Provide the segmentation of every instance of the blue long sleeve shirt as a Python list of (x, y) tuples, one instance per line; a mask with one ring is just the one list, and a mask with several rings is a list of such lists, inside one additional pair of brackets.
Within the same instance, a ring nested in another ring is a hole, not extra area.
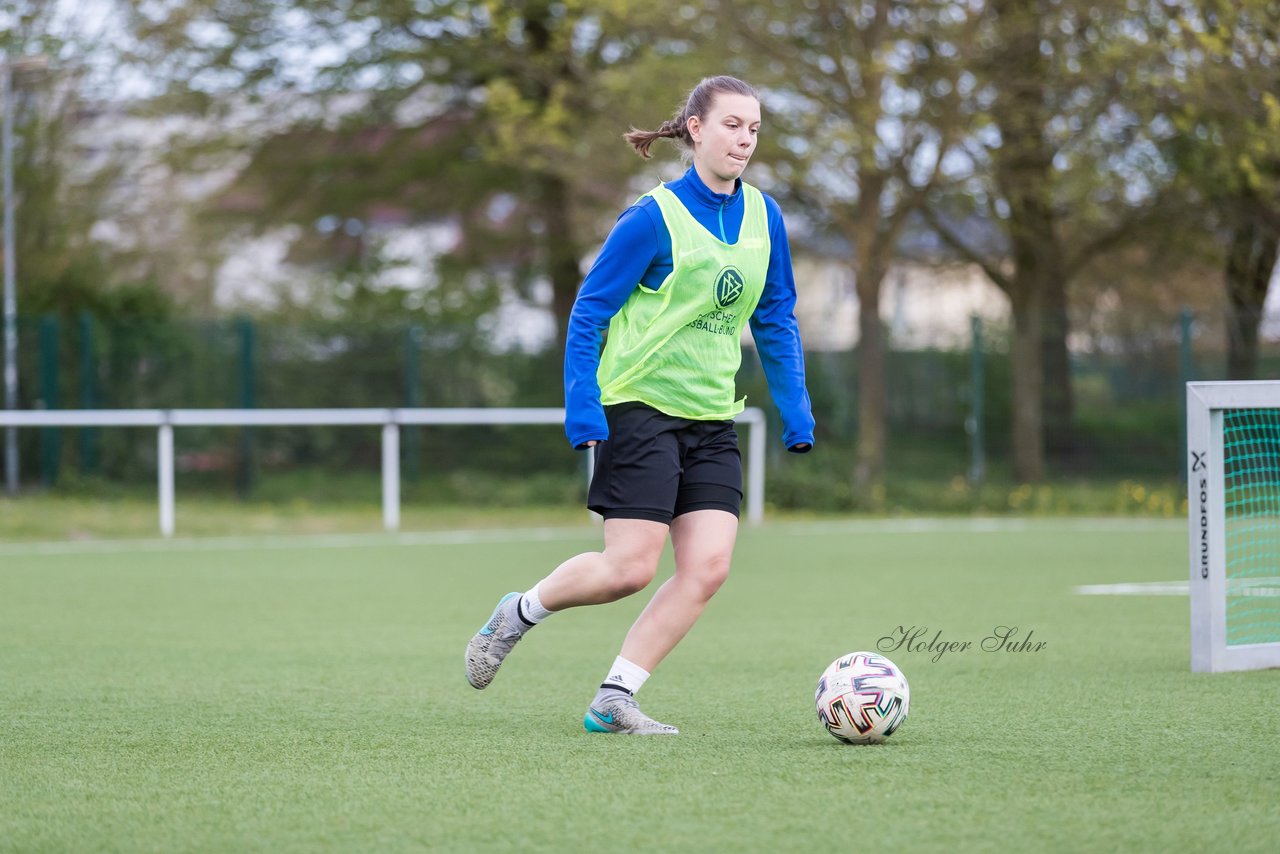
[[(659, 289), (673, 270), (672, 241), (660, 209), (652, 197), (646, 196), (621, 214), (582, 284), (571, 313), (567, 331), (564, 375), (566, 414), (566, 433), (572, 446), (581, 449), (590, 441), (609, 438), (597, 378), (604, 332), (639, 282), (651, 289)], [(788, 241), (779, 205), (766, 193), (765, 202), (771, 251), (764, 289), (750, 324), (766, 379), (783, 424), (782, 442), (788, 449), (803, 452), (814, 443), (814, 421), (805, 382), (803, 353), (794, 314), (796, 292)], [(667, 185), (703, 227), (726, 243), (737, 242), (745, 207), (739, 181), (731, 195), (718, 194), (705, 185), (691, 166), (681, 178)]]

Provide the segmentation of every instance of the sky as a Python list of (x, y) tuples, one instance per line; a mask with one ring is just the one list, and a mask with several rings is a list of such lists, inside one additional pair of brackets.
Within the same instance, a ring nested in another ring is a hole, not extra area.
[(54, 58), (54, 65), (88, 66), (91, 86), (105, 98), (126, 100), (144, 96), (154, 91), (154, 87), (140, 71), (122, 68), (113, 60), (114, 52), (108, 46), (117, 47), (126, 40), (126, 32), (120, 20), (120, 3), (129, 0), (53, 0), (54, 10), (52, 29), (55, 34), (63, 37), (74, 46), (66, 55)]

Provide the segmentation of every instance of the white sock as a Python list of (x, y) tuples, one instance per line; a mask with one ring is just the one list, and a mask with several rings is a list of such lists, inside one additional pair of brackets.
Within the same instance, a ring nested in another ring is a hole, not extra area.
[(607, 677), (602, 684), (602, 687), (619, 687), (633, 694), (637, 693), (649, 677), (650, 673), (622, 656), (618, 656), (611, 668)]
[(540, 585), (540, 581), (535, 587), (523, 594), (518, 603), (518, 612), (521, 619), (532, 626), (541, 622), (554, 613), (543, 606), (541, 602), (538, 589)]

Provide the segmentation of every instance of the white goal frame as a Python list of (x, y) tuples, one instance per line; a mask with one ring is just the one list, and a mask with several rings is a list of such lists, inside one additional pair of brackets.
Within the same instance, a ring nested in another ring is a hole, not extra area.
[[(397, 531), (400, 525), (400, 426), (450, 425), (563, 425), (563, 408), (352, 408), (348, 409), (193, 409), (107, 410), (0, 410), (0, 427), (155, 427), (157, 431), (157, 467), (160, 533), (165, 537), (173, 536), (175, 528), (175, 476), (174, 431), (175, 427), (214, 426), (380, 426), (382, 430), (382, 502), (384, 530)], [(764, 519), (766, 419), (763, 409), (748, 407), (734, 419), (738, 426), (747, 425), (745, 488), (746, 518), (753, 525)], [(594, 457), (587, 453), (587, 477), (590, 482)]]
[(1223, 410), (1245, 408), (1280, 408), (1280, 381), (1238, 381), (1234, 382), (1194, 382), (1186, 384), (1187, 458), (1190, 575), (1191, 665), (1193, 672), (1215, 672), (1249, 670), (1280, 667), (1280, 642), (1227, 645), (1226, 511), (1225, 504)]

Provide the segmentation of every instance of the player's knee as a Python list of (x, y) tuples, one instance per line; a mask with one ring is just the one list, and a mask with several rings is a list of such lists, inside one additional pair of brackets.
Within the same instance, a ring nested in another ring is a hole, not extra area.
[(612, 592), (615, 599), (620, 599), (638, 592), (648, 586), (655, 576), (657, 568), (657, 559), (644, 555), (631, 555), (620, 559), (616, 559), (611, 562), (612, 570)]
[(715, 594), (727, 579), (730, 571), (731, 559), (730, 554), (716, 554), (706, 556), (699, 561), (690, 574), (691, 579), (704, 599), (708, 599)]

